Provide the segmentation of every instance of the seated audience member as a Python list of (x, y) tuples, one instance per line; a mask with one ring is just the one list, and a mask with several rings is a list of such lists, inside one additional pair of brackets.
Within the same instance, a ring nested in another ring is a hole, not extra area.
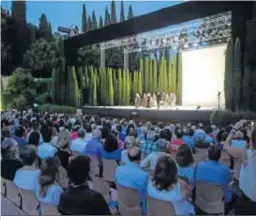
[(62, 149), (67, 148), (68, 144), (69, 146), (70, 139), (69, 134), (70, 136), (68, 128), (64, 125), (64, 121), (62, 120), (60, 120), (59, 125), (59, 129), (60, 131), (58, 135), (57, 142), (57, 148)]
[(80, 125), (79, 124), (75, 124), (77, 125), (74, 125), (72, 129), (72, 133), (70, 135), (71, 140), (75, 140), (78, 136), (78, 130), (80, 129)]
[(170, 130), (169, 131), (168, 127), (165, 127), (162, 131), (161, 129), (160, 136), (159, 137), (164, 139), (169, 142), (170, 141), (172, 140), (172, 134)]
[(255, 170), (256, 164), (256, 128), (255, 126), (248, 130), (248, 135), (250, 140), (248, 148), (244, 149), (245, 148), (236, 148), (231, 146), (232, 139), (233, 139), (237, 131), (244, 127), (246, 123), (245, 119), (237, 122), (231, 131), (224, 145), (224, 149), (235, 159), (233, 160), (238, 160), (242, 161), (241, 169), (240, 171), (239, 186), (242, 193), (241, 197), (239, 198), (235, 207), (235, 215), (256, 215), (256, 168)]
[(78, 137), (76, 139), (72, 140), (70, 149), (73, 155), (74, 153), (77, 154), (83, 154), (85, 150), (87, 144), (84, 140), (85, 136), (85, 131), (84, 129), (80, 129), (77, 131), (77, 135)]
[(148, 131), (146, 136), (146, 140), (143, 144), (142, 142), (140, 149), (141, 149), (141, 158), (143, 159), (152, 152), (156, 152), (157, 150), (156, 143), (154, 142), (156, 134), (152, 131)]
[(19, 159), (19, 151), (18, 144), (14, 139), (10, 138), (7, 138), (2, 142), (1, 147), (1, 154), (2, 158), (1, 163), (1, 176), (6, 179), (12, 181), (13, 181), (16, 171), (22, 167), (23, 165), (21, 161)]
[(153, 170), (155, 169), (158, 159), (166, 154), (168, 142), (164, 139), (158, 139), (156, 142), (157, 151), (153, 152), (151, 152), (142, 162), (141, 160), (140, 166), (143, 167), (148, 167), (148, 165), (150, 169)]
[(38, 131), (34, 131), (30, 133), (28, 140), (28, 145), (33, 145), (37, 148), (39, 144), (40, 140), (40, 133)]
[(102, 158), (110, 160), (116, 160), (118, 164), (121, 159), (121, 155), (122, 149), (119, 149), (118, 146), (118, 142), (115, 136), (111, 134), (110, 134), (105, 138), (104, 148), (102, 152)]
[(178, 177), (178, 171), (177, 164), (171, 156), (167, 155), (160, 158), (159, 159), (156, 166), (155, 171), (153, 175), (152, 180), (149, 180), (147, 187), (147, 195), (155, 199), (161, 200), (168, 201), (172, 202), (176, 213), (176, 215), (194, 215), (195, 213), (193, 205), (187, 200), (187, 192), (186, 185)]
[(215, 140), (212, 136), (211, 138), (211, 135), (213, 131), (213, 129), (209, 126), (208, 125), (205, 129), (205, 142), (209, 143), (210, 144), (215, 144)]
[(137, 147), (133, 147), (128, 150), (128, 157), (130, 162), (124, 165), (119, 166), (116, 168), (115, 177), (115, 183), (121, 186), (128, 187), (132, 188), (137, 190), (140, 196), (142, 203), (142, 208), (144, 213), (146, 213), (146, 188), (149, 175), (149, 174), (144, 171), (140, 166), (140, 160), (141, 156), (140, 149)]
[(168, 149), (169, 153), (177, 153), (178, 148), (183, 144), (184, 144), (184, 143), (182, 139), (183, 135), (183, 133), (182, 129), (178, 128), (177, 128), (175, 132), (176, 136), (176, 139), (173, 139), (173, 140), (169, 142)]
[(126, 164), (130, 162), (128, 156), (128, 150), (133, 147), (136, 147), (137, 145), (136, 139), (134, 137), (130, 136), (131, 137), (126, 138), (125, 143), (125, 149), (127, 150), (123, 150), (121, 153), (121, 164)]
[(92, 131), (91, 126), (87, 125), (85, 127), (86, 132), (84, 140), (87, 144), (92, 138)]
[(148, 131), (146, 127), (141, 127), (138, 132), (138, 137), (142, 143), (143, 142), (146, 141), (146, 135)]
[(179, 147), (179, 148), (175, 158), (178, 165), (178, 175), (182, 178), (186, 178), (189, 182), (190, 186), (194, 187), (195, 183), (196, 166), (193, 157), (191, 148), (185, 144), (184, 144)]
[(51, 158), (49, 157), (54, 157), (56, 155), (57, 151), (56, 147), (52, 146), (50, 143), (52, 136), (52, 132), (51, 128), (46, 125), (45, 124), (42, 128), (42, 135), (44, 142), (43, 144), (39, 145), (39, 146), (37, 150), (37, 154), (38, 156), (41, 160)]
[(32, 145), (25, 145), (24, 147), (20, 149), (20, 158), (23, 164), (23, 167), (17, 170), (13, 181), (17, 187), (21, 188), (22, 189), (31, 191), (36, 192), (36, 189), (38, 185), (39, 175), (40, 175), (40, 171), (36, 166), (36, 148)]
[(232, 180), (232, 178), (230, 170), (228, 166), (224, 165), (223, 165), (218, 162), (221, 156), (221, 150), (216, 146), (210, 146), (208, 152), (208, 158), (209, 160), (198, 163), (197, 168), (196, 177), (196, 181), (208, 182), (209, 183), (222, 186), (224, 188), (225, 192), (225, 201), (226, 203), (230, 203), (232, 198), (232, 191), (229, 187), (229, 185)]
[(43, 138), (40, 132), (40, 125), (37, 121), (33, 121), (31, 126), (31, 130), (29, 132), (27, 136), (27, 140), (29, 140), (30, 134), (35, 131), (39, 133), (40, 136), (39, 143), (40, 144), (44, 143), (43, 142)]
[[(66, 189), (60, 197), (60, 201), (58, 207), (59, 212), (63, 215), (111, 215), (107, 204), (105, 200), (101, 194), (89, 188), (87, 182), (90, 170), (90, 158), (86, 156), (79, 155), (71, 161), (68, 171), (68, 175), (70, 179), (71, 183), (68, 189)], [(81, 167), (84, 170), (81, 173)]]
[(6, 138), (10, 138), (11, 136), (10, 129), (8, 127), (4, 127), (3, 129), (2, 127), (1, 136), (1, 144)]
[(183, 143), (187, 145), (194, 151), (195, 146), (195, 142), (191, 136), (189, 135), (190, 131), (188, 128), (184, 128), (183, 130), (184, 136), (183, 134), (182, 141), (185, 142)]
[(95, 156), (98, 160), (101, 166), (102, 164), (102, 152), (104, 148), (104, 146), (101, 142), (100, 140), (102, 136), (102, 133), (100, 129), (94, 129), (92, 133), (92, 140), (88, 142), (88, 143), (85, 149), (84, 153), (87, 155)]
[(63, 191), (59, 184), (57, 183), (57, 179), (59, 175), (59, 168), (60, 164), (58, 159), (57, 157), (53, 157), (42, 161), (41, 167), (40, 168), (39, 185), (37, 186), (37, 190), (36, 195), (41, 204), (40, 208), (43, 209), (43, 204), (49, 204), (56, 205), (56, 207), (59, 203), (60, 196)]
[(22, 147), (26, 145), (26, 142), (24, 138), (25, 133), (25, 129), (21, 126), (19, 126), (15, 128), (13, 139), (16, 140), (17, 144), (18, 142), (19, 147)]

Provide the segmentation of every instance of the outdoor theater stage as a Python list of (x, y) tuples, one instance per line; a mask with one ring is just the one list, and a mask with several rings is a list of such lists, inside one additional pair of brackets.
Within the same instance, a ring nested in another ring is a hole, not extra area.
[(166, 121), (181, 122), (194, 121), (209, 122), (211, 113), (217, 108), (215, 107), (201, 107), (197, 111), (196, 107), (174, 106), (176, 107), (163, 108), (157, 109), (156, 107), (148, 108), (143, 107), (135, 108), (135, 106), (84, 106), (82, 110), (84, 114), (91, 115), (98, 115), (106, 117), (127, 118), (139, 119), (144, 120), (155, 120)]

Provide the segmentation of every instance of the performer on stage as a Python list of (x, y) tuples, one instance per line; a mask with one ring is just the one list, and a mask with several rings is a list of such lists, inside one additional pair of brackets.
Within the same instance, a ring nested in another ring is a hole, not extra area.
[(161, 95), (159, 91), (157, 94), (157, 104), (159, 110), (160, 107)]
[(138, 108), (140, 104), (140, 97), (138, 93), (136, 93), (135, 100), (135, 107)]
[(149, 92), (147, 95), (147, 108), (148, 108), (152, 107), (150, 106), (151, 100), (151, 94)]

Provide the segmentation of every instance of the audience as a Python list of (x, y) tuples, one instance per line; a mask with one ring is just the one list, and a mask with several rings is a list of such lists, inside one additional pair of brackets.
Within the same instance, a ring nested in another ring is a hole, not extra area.
[(169, 154), (170, 153), (177, 153), (178, 148), (183, 144), (184, 144), (183, 140), (182, 139), (183, 135), (183, 131), (179, 128), (177, 128), (175, 132), (176, 136), (176, 138), (170, 141), (168, 147)]
[(175, 209), (176, 215), (194, 215), (195, 213), (193, 205), (187, 200), (186, 191), (178, 177), (178, 169), (175, 161), (169, 156), (162, 156), (158, 161), (156, 166), (155, 171), (151, 180), (149, 180), (147, 187), (147, 195), (155, 199), (161, 200), (168, 201), (172, 203)]
[(118, 148), (118, 142), (115, 136), (111, 134), (110, 134), (105, 138), (104, 148), (102, 152), (102, 158), (109, 160), (116, 160), (118, 164), (121, 159), (121, 155), (122, 149)]
[(37, 148), (39, 144), (40, 140), (40, 133), (37, 131), (32, 131), (29, 136), (28, 140), (28, 144), (31, 145), (33, 145)]
[(148, 131), (146, 136), (146, 140), (145, 142), (141, 144), (141, 158), (143, 159), (152, 152), (156, 152), (157, 150), (156, 143), (154, 142), (155, 140), (156, 135), (155, 134), (153, 131)]
[(140, 166), (140, 162), (141, 154), (140, 149), (137, 147), (133, 147), (128, 150), (128, 157), (130, 162), (124, 165), (122, 165), (116, 168), (115, 177), (115, 183), (121, 186), (128, 187), (138, 190), (141, 199), (143, 212), (146, 213), (146, 185), (148, 180), (149, 174), (142, 170)]
[[(87, 182), (90, 170), (90, 157), (80, 155), (71, 161), (68, 171), (68, 175), (70, 179), (71, 183), (70, 187), (63, 192), (60, 197), (60, 201), (58, 207), (59, 212), (63, 215), (110, 215), (110, 212), (107, 204), (105, 200), (101, 194), (89, 188)], [(83, 172), (81, 172), (81, 168), (83, 168)]]
[(17, 126), (19, 127), (16, 127), (14, 132), (13, 139), (18, 143), (19, 147), (22, 147), (26, 145), (26, 142), (24, 137), (25, 135), (25, 129), (21, 126)]
[(18, 144), (14, 139), (10, 138), (7, 138), (2, 142), (1, 147), (1, 154), (2, 158), (1, 163), (1, 176), (6, 179), (12, 181), (13, 181), (16, 171), (22, 167), (23, 165), (19, 158), (19, 151)]
[(22, 189), (31, 191), (36, 192), (37, 186), (38, 186), (40, 171), (36, 166), (36, 148), (32, 145), (27, 145), (20, 149), (20, 159), (23, 163), (23, 167), (17, 170), (13, 181), (17, 187), (21, 188)]
[(77, 154), (83, 154), (85, 150), (87, 144), (84, 139), (85, 139), (85, 134), (86, 134), (84, 129), (80, 128), (77, 132), (77, 138), (72, 140), (70, 149), (73, 155), (74, 153)]

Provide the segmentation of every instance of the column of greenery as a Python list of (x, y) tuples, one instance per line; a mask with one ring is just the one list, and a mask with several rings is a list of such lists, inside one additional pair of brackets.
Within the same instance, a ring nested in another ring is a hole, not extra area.
[(122, 88), (123, 86), (122, 90), (123, 88), (122, 93), (122, 103), (121, 101), (122, 105), (126, 105), (127, 90), (126, 81), (126, 74), (125, 70), (121, 71), (123, 72), (122, 77)]
[(108, 104), (112, 106), (114, 105), (114, 92), (113, 83), (112, 70), (113, 69), (109, 68), (108, 73), (108, 80), (109, 84), (108, 88), (109, 94), (109, 102)]
[(233, 73), (232, 75), (233, 67), (233, 41), (231, 37), (230, 40), (228, 42), (226, 51), (225, 62), (225, 70), (224, 87), (225, 101), (226, 109), (232, 109), (232, 91)]
[(130, 82), (131, 84), (130, 79), (130, 74), (129, 70), (125, 71), (127, 72), (126, 77), (127, 75), (127, 82), (126, 80), (127, 85), (126, 83), (127, 89), (127, 94), (126, 101), (126, 105), (130, 105), (131, 93), (131, 91)]
[(167, 64), (166, 59), (164, 56), (163, 63), (163, 91), (166, 93), (168, 90), (168, 86), (167, 71)]
[(152, 95), (153, 91), (153, 60), (149, 60), (149, 91)]
[(145, 59), (144, 77), (145, 81), (144, 79), (145, 87), (145, 93), (148, 93), (149, 91), (149, 60), (147, 56)]
[[(51, 95), (52, 103), (56, 103), (56, 95), (57, 87), (56, 89), (57, 83), (57, 73), (56, 69), (53, 69), (52, 72), (52, 77), (51, 75), (52, 80), (51, 91)], [(2, 87), (1, 87), (2, 89), (4, 88)], [(2, 83), (2, 80), (1, 81)]]
[(92, 104), (93, 106), (97, 106), (97, 76), (96, 69), (95, 71), (92, 67), (92, 72), (93, 86), (93, 93)]
[(177, 68), (178, 66), (177, 73), (177, 102), (180, 106), (182, 103), (182, 57), (181, 53), (179, 53), (178, 58), (178, 64)]
[(117, 84), (116, 71), (117, 70), (113, 69), (113, 74), (112, 72), (113, 76), (113, 80), (114, 92), (114, 105), (118, 105), (118, 89)]
[(158, 84), (158, 88), (159, 92), (163, 93), (164, 91), (164, 57), (162, 57), (160, 63), (159, 73)]
[(140, 71), (138, 74), (138, 92), (140, 96), (142, 96), (143, 90), (143, 83), (142, 74)]
[(232, 86), (233, 86), (232, 90), (234, 105), (234, 110), (238, 111), (239, 109), (240, 111), (241, 95), (242, 91), (241, 90), (241, 82), (242, 78), (241, 73), (241, 47), (239, 38), (237, 38), (235, 42), (234, 51), (234, 71), (233, 69), (234, 76)]
[(89, 77), (88, 75), (89, 79), (89, 105), (91, 105), (92, 107), (93, 103), (93, 79), (92, 68), (90, 65), (88, 73)]
[(140, 57), (139, 62), (139, 70), (141, 74), (141, 78), (142, 82), (141, 80), (142, 84), (143, 82), (142, 89), (143, 94), (145, 91), (145, 82), (144, 67), (144, 61), (142, 57)]
[(122, 101), (122, 93), (123, 89), (122, 82), (122, 73), (121, 69), (118, 69), (118, 77), (117, 92), (118, 90), (117, 94), (118, 98), (117, 97), (118, 103), (118, 105), (121, 105)]
[(171, 77), (172, 75), (171, 82), (172, 93), (176, 94), (177, 92), (177, 82), (176, 73), (177, 75), (176, 70), (176, 54), (174, 55), (170, 58), (171, 60), (172, 68), (172, 70)]
[(154, 59), (153, 64), (153, 81), (152, 79), (153, 87), (153, 93), (157, 93), (158, 90), (157, 85), (158, 87), (157, 83), (158, 81), (157, 66), (157, 61), (158, 60)]
[(168, 64), (168, 78), (167, 76), (168, 80), (168, 94), (172, 93), (172, 77), (173, 71), (172, 73), (173, 63), (171, 61), (171, 57), (169, 57)]

